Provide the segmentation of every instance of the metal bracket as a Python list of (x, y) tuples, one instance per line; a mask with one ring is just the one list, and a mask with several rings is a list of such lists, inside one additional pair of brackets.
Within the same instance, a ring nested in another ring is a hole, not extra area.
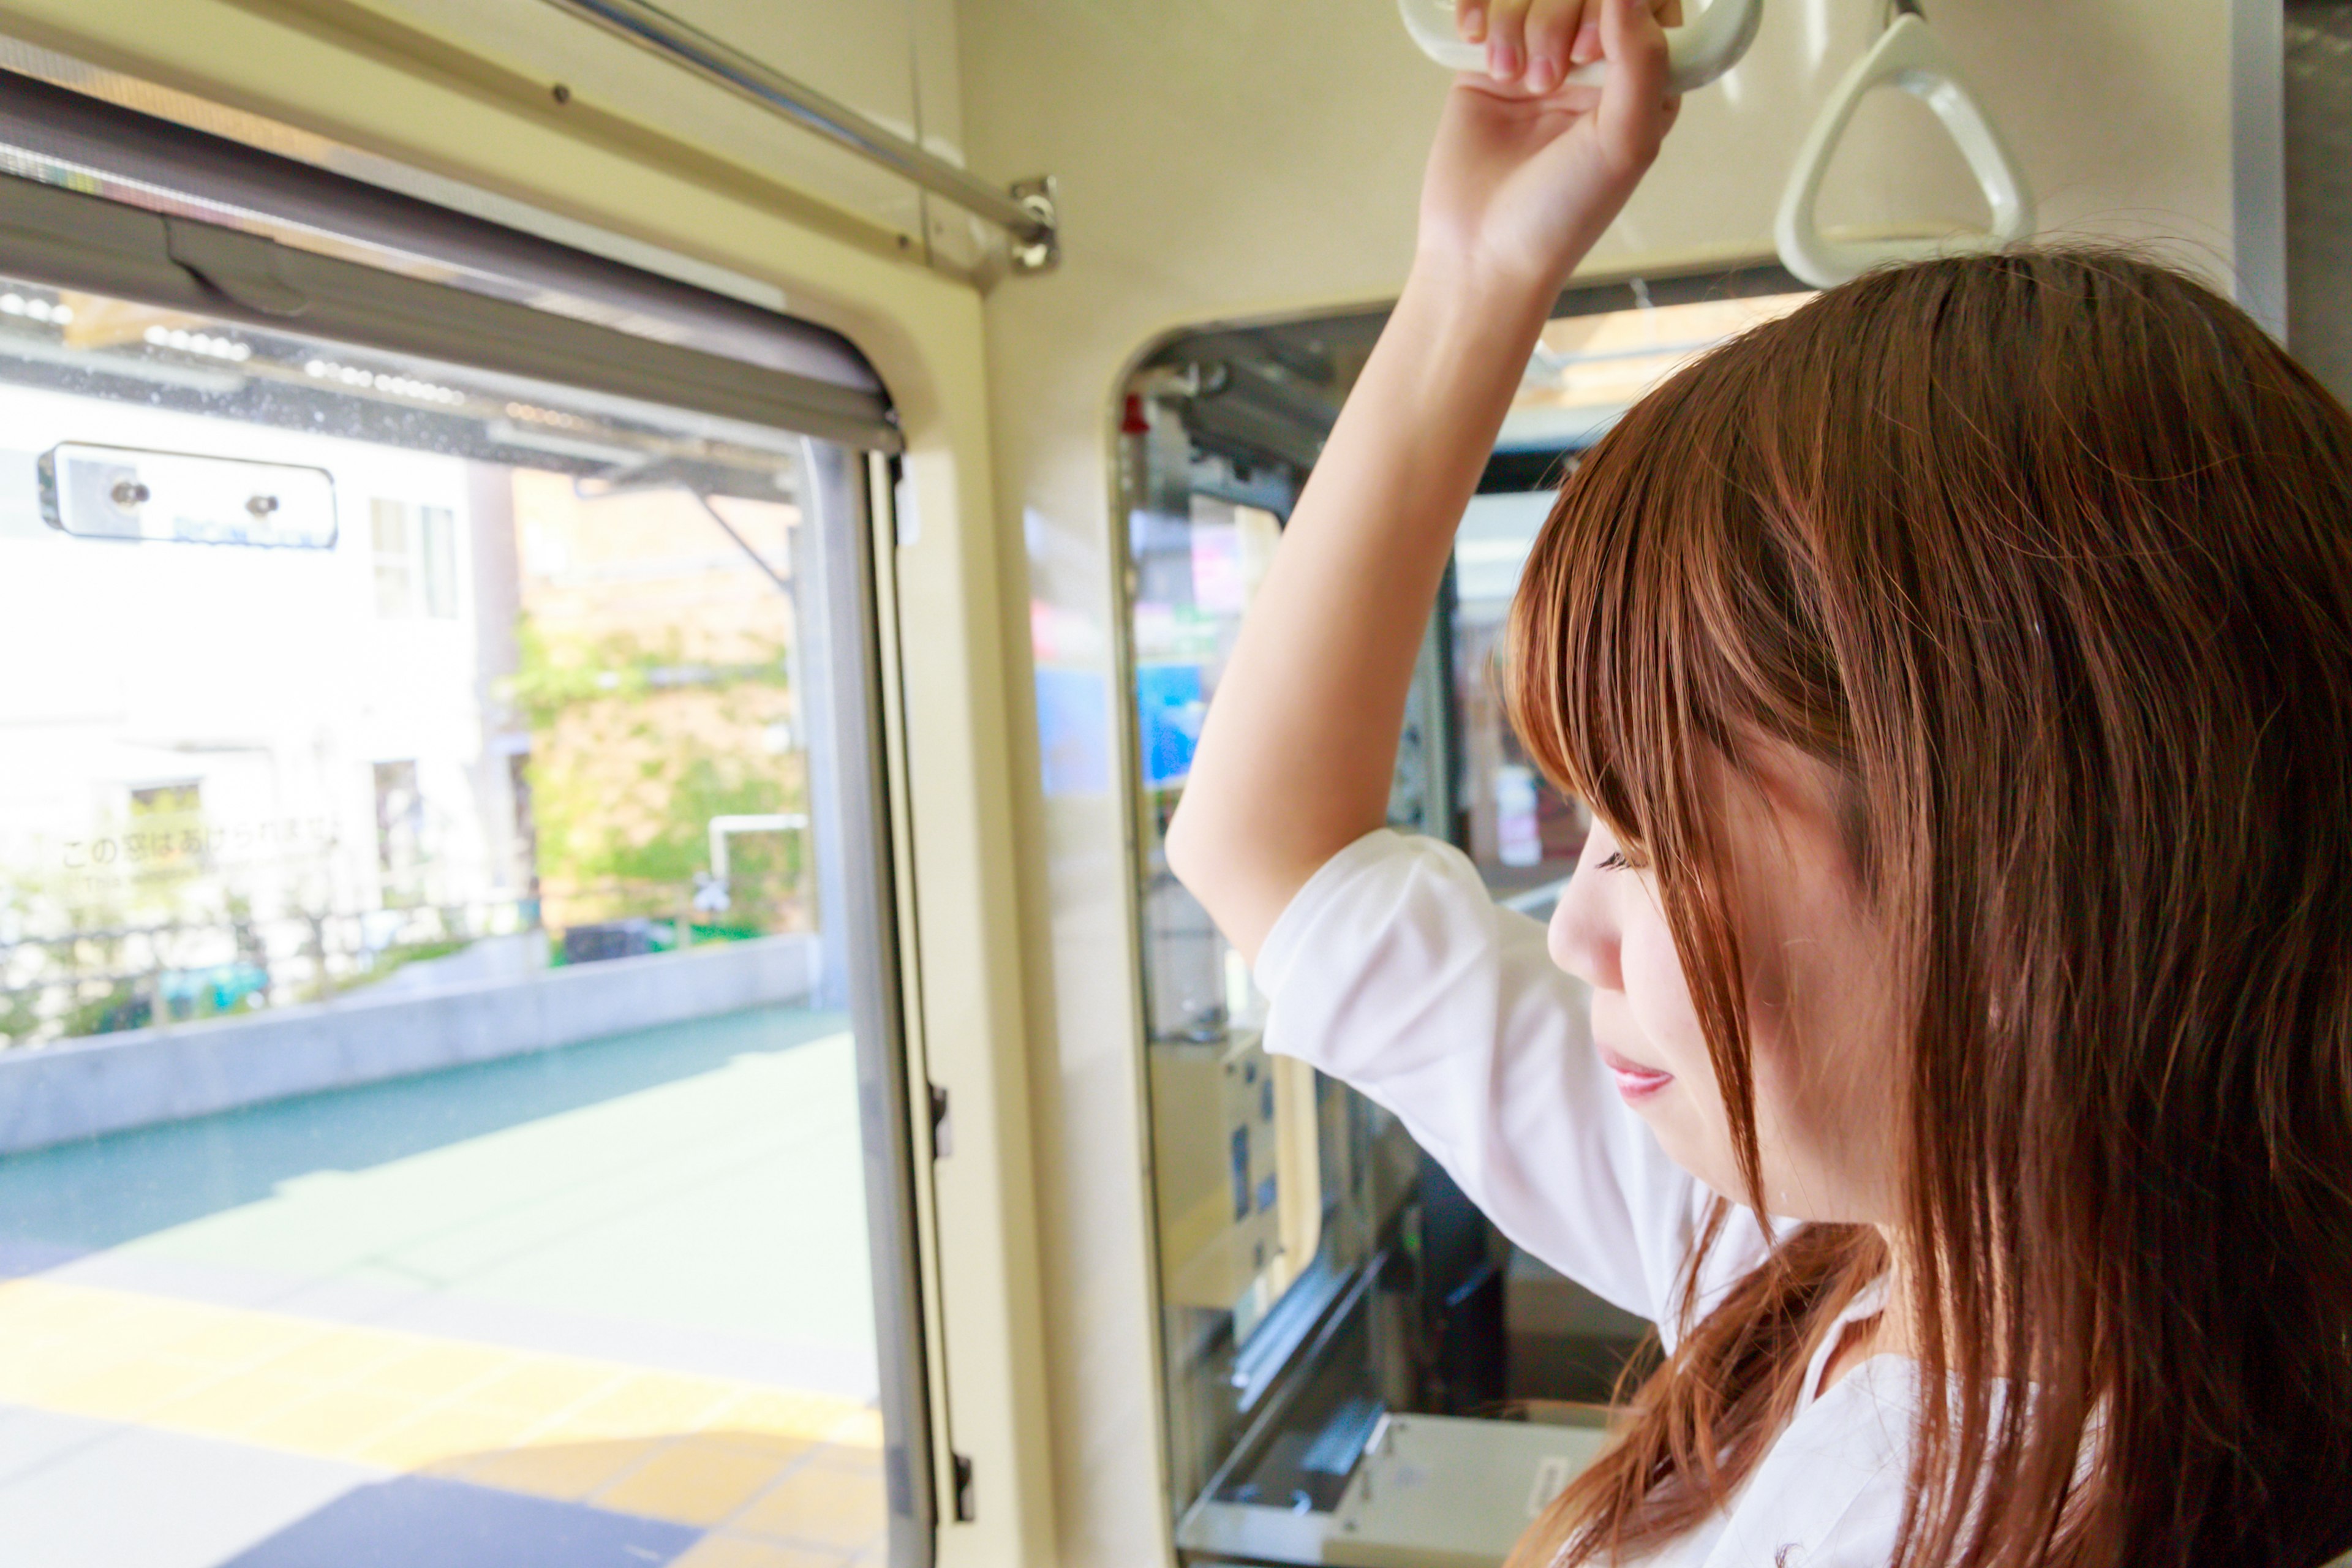
[(1056, 179), (1050, 174), (1014, 183), (1010, 188), (1011, 196), (1041, 226), (1034, 237), (1024, 237), (1016, 232), (1011, 236), (1010, 253), (1013, 270), (1024, 273), (1036, 273), (1054, 269), (1060, 258)]
[(246, 308), (272, 317), (293, 318), (306, 313), (311, 304), (307, 295), (278, 275), (277, 260), (281, 247), (268, 238), (214, 225), (168, 216), (163, 218), (168, 258), (219, 294)]
[(972, 1522), (976, 1518), (973, 1490), (973, 1463), (970, 1456), (955, 1451), (951, 1455), (954, 1516), (956, 1522)]
[(933, 1159), (940, 1160), (951, 1157), (953, 1139), (949, 1091), (935, 1083), (928, 1085)]

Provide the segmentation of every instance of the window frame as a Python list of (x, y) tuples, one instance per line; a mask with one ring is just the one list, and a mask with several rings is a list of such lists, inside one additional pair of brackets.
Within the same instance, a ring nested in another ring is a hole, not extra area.
[[(703, 415), (772, 433), (784, 431), (895, 455), (905, 447), (887, 391), (861, 353), (828, 330), (165, 121), (0, 69), (0, 149), (25, 148), (79, 168), (96, 167), (152, 206), (65, 188), (17, 173), (0, 172), (0, 265), (30, 282), (73, 288)], [(173, 206), (251, 215), (253, 223), (349, 235), (359, 246), (562, 293), (667, 321), (684, 334), (726, 332), (767, 363), (711, 353), (533, 308), (509, 300), (297, 247), (247, 228), (182, 215)], [(178, 196), (174, 185), (200, 194), (218, 184), (226, 191), (217, 202)], [(415, 238), (394, 247), (404, 225), (415, 226)]]
[[(759, 363), (681, 347), (485, 294), (289, 246), (263, 234), (59, 186), (0, 168), (0, 275), (699, 415), (773, 448), (797, 470), (824, 666), (833, 744), (827, 775), (837, 810), (841, 938), (866, 960), (850, 965), (846, 1008), (853, 1020), (876, 1323), (889, 1568), (928, 1568), (939, 1559), (943, 1384), (928, 1322), (939, 1289), (928, 1217), (930, 1137), (917, 1138), (917, 1095), (929, 1092), (912, 1055), (919, 1034), (911, 936), (900, 930), (908, 847), (898, 816), (894, 613), (878, 597), (892, 585), (874, 532), (892, 512), (877, 461), (905, 449), (887, 391), (856, 348), (822, 328), (0, 70), (0, 146), (76, 138), (76, 153), (143, 173), (175, 172), (199, 195), (216, 178), (299, 205), (302, 224), (379, 244), (412, 221), (429, 240), (464, 242), (473, 264), (521, 260), (508, 272), (624, 307), (662, 306), (713, 324), (768, 334)], [(783, 368), (797, 355), (824, 375)]]

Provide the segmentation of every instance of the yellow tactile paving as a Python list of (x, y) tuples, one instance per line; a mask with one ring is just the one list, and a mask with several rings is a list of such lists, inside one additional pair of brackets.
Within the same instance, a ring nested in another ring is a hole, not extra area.
[(269, 1447), (326, 1458), (349, 1458), (408, 1418), (415, 1412), (412, 1402), (355, 1388), (337, 1388), (312, 1394), (307, 1400), (256, 1426), (246, 1436), (250, 1441)]
[(881, 1473), (881, 1458), (879, 1447), (868, 1447), (859, 1442), (837, 1442), (818, 1446), (810, 1455), (811, 1462), (822, 1468), (867, 1478), (878, 1478)]
[(540, 1413), (566, 1410), (604, 1392), (630, 1375), (625, 1369), (602, 1363), (562, 1363), (544, 1358), (528, 1364), (510, 1367), (471, 1391), (467, 1397), (472, 1403)]
[(215, 1322), (212, 1326), (170, 1342), (170, 1353), (176, 1357), (215, 1364), (229, 1371), (263, 1362), (279, 1360), (299, 1352), (309, 1345), (330, 1337), (322, 1327), (305, 1336), (289, 1335), (280, 1320), (238, 1317)]
[(492, 1487), (707, 1528), (712, 1532), (677, 1568), (847, 1568), (885, 1541), (879, 1417), (872, 1408), (831, 1396), (695, 1375), (27, 1279), (0, 1283), (0, 1401), (245, 1442), (282, 1451), (446, 1476)]
[(707, 1527), (714, 1526), (739, 1511), (777, 1482), (779, 1467), (775, 1459), (688, 1440), (666, 1448), (622, 1479), (593, 1494), (588, 1500), (598, 1507)]
[(420, 1470), (446, 1464), (463, 1456), (520, 1446), (544, 1417), (462, 1402), (425, 1411), (353, 1451), (352, 1458), (400, 1471)]
[(709, 1422), (713, 1429), (770, 1434), (809, 1440), (863, 1444), (880, 1448), (878, 1422), (869, 1426), (864, 1418), (872, 1414), (867, 1408), (824, 1395), (763, 1387), (746, 1388)]
[(871, 1408), (857, 1408), (827, 1433), (827, 1441), (840, 1447), (870, 1449), (877, 1454), (884, 1445), (884, 1434), (880, 1412)]
[(414, 1347), (391, 1335), (362, 1336), (327, 1331), (262, 1363), (261, 1370), (322, 1387), (341, 1387), (386, 1364), (400, 1361), (412, 1353)]
[(776, 1487), (747, 1510), (727, 1521), (727, 1533), (778, 1538), (792, 1544), (855, 1552), (877, 1542), (884, 1534), (886, 1524), (881, 1490), (870, 1476), (805, 1463), (785, 1475)]
[(711, 1535), (673, 1561), (668, 1568), (844, 1568), (853, 1560), (842, 1553), (812, 1552), (803, 1549), (737, 1536)]
[(436, 1468), (436, 1472), (489, 1487), (563, 1501), (582, 1501), (632, 1470), (667, 1446), (662, 1440), (643, 1438), (611, 1442), (578, 1444), (541, 1444), (469, 1456)]
[(219, 1376), (218, 1373), (203, 1365), (155, 1355), (133, 1355), (89, 1374), (54, 1384), (44, 1391), (38, 1402), (51, 1408), (113, 1421), (137, 1421)]
[(809, 1453), (819, 1445), (810, 1439), (730, 1426), (723, 1415), (700, 1433), (681, 1441), (691, 1447), (720, 1449), (731, 1454), (753, 1456), (766, 1460), (779, 1472), (791, 1462)]
[(591, 1440), (660, 1433), (697, 1431), (737, 1399), (741, 1386), (723, 1380), (658, 1372), (640, 1373), (579, 1405), (561, 1416), (548, 1433), (551, 1440)]
[(311, 1396), (313, 1390), (307, 1384), (261, 1374), (212, 1381), (152, 1409), (142, 1418), (143, 1424), (212, 1436), (242, 1437), (259, 1425), (281, 1415)]
[(43, 1405), (55, 1391), (82, 1383), (121, 1366), (127, 1353), (101, 1344), (60, 1343), (54, 1341), (27, 1346), (19, 1342), (7, 1344), (0, 1357), (0, 1399), (22, 1404)]
[(515, 1364), (516, 1352), (442, 1342), (418, 1341), (413, 1353), (379, 1366), (360, 1377), (358, 1386), (425, 1405), (463, 1394), (478, 1384), (485, 1384)]

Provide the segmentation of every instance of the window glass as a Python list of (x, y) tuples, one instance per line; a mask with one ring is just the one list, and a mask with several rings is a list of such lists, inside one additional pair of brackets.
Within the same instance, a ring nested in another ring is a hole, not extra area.
[[(1527, 1521), (1597, 1447), (1619, 1372), (1638, 1368), (1643, 1325), (1510, 1246), (1391, 1114), (1343, 1087), (1264, 1050), (1265, 1006), (1244, 963), (1168, 868), (1163, 843), (1244, 613), (1332, 421), (1383, 324), (1377, 313), (1210, 330), (1166, 343), (1130, 384), (1118, 451), (1129, 510), (1129, 599), (1145, 1046), (1170, 1478), (1179, 1546), (1206, 1557), (1263, 1563), (1500, 1562)], [(1696, 353), (1802, 301), (1791, 279), (1764, 273), (1579, 289), (1542, 332), (1479, 489), (1457, 527), (1451, 567), (1408, 688), (1387, 816), (1394, 829), (1447, 839), (1467, 852), (1496, 900), (1545, 917), (1583, 847), (1586, 815), (1543, 779), (1510, 729), (1496, 666), (1509, 606), (1561, 480), (1635, 398)], [(1049, 792), (1055, 789), (1052, 636), (1037, 638)]]
[(801, 635), (814, 514), (798, 437), (107, 298), (0, 279), (0, 1562), (171, 1564), (839, 1563), (886, 1548), (885, 1442), (847, 980), (871, 963), (823, 865), (866, 854), (825, 797), (829, 710), (861, 702)]

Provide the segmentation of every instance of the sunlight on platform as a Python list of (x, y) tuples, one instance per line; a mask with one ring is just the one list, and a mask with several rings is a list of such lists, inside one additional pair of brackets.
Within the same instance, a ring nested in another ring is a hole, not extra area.
[(851, 1042), (837, 1016), (769, 1008), (398, 1082), (324, 1095), (0, 1161), (0, 1559), (23, 1568), (106, 1561), (110, 1568), (420, 1564), (439, 1568), (677, 1564), (687, 1568), (811, 1568), (879, 1553), (885, 1525)]

